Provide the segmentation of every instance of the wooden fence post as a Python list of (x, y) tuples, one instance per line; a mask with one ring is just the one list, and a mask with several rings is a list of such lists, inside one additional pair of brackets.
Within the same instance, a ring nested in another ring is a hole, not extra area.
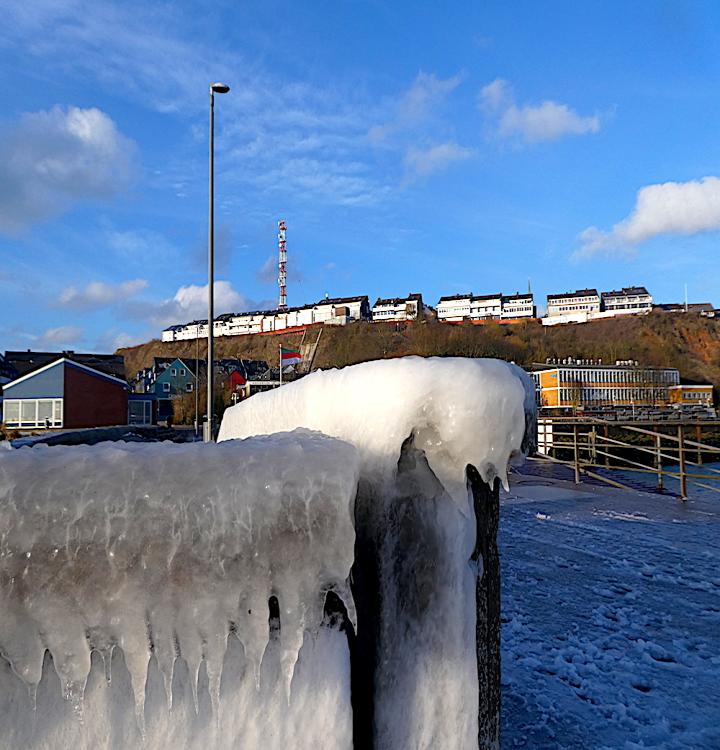
[(579, 484), (581, 480), (580, 478), (579, 457), (578, 435), (577, 424), (573, 424), (573, 442), (574, 464), (574, 468), (575, 484)]
[(680, 495), (683, 500), (687, 500), (687, 478), (685, 460), (684, 435), (684, 425), (678, 425), (678, 450), (679, 462), (680, 484)]
[(702, 449), (700, 445), (702, 436), (701, 431), (701, 426), (699, 422), (695, 426), (695, 439), (698, 444), (697, 451), (697, 463), (702, 465), (703, 459)]
[(604, 425), (605, 449), (605, 465), (606, 469), (610, 468), (610, 455), (609, 433), (609, 429), (608, 425)]
[(492, 487), (486, 484), (473, 467), (467, 467), (473, 496), (477, 528), (476, 548), (473, 557), (482, 567), (482, 573), (478, 577), (476, 587), (476, 638), (478, 681), (479, 690), (478, 745), (479, 750), (497, 750), (500, 746), (500, 711), (501, 707), (500, 666), (501, 622), (500, 564), (497, 543), (497, 534), (499, 523), (499, 480), (495, 479)]
[(657, 427), (654, 427), (653, 431), (655, 432), (655, 467), (657, 471), (657, 486), (658, 490), (662, 490), (664, 485), (662, 469), (661, 442), (661, 436), (658, 432)]

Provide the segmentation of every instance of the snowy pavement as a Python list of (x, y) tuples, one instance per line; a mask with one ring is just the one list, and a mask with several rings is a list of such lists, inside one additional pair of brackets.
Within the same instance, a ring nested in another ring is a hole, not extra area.
[(503, 581), (503, 748), (720, 748), (720, 496), (697, 497), (684, 504), (671, 497), (591, 487), (515, 474), (510, 493), (502, 493), (500, 540)]

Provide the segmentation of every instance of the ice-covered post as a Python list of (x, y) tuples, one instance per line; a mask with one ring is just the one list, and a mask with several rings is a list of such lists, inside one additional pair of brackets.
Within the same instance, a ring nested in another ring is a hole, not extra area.
[(279, 390), (258, 395), (226, 411), (220, 433), (220, 441), (301, 428), (316, 430), (351, 442), (360, 450), (362, 465), (355, 506), (356, 545), (351, 587), (357, 611), (357, 636), (350, 645), (355, 748), (393, 750), (422, 747), (446, 750), (498, 750), (500, 729), (500, 575), (497, 535), (499, 519), (499, 484), (507, 481), (508, 464), (514, 458), (533, 449), (538, 439), (533, 381), (516, 366), (495, 360), (412, 357), (360, 364), (337, 371), (318, 371)]
[(484, 482), (474, 467), (470, 466), (468, 470), (469, 483), (472, 491), (477, 533), (476, 547), (473, 556), (479, 567), (476, 589), (476, 604), (477, 610), (476, 633), (478, 686), (479, 691), (478, 750), (498, 750), (500, 739), (500, 716), (501, 702), (500, 683), (501, 609), (500, 586), (500, 564), (497, 543), (497, 534), (499, 523), (499, 480), (495, 479), (491, 486)]

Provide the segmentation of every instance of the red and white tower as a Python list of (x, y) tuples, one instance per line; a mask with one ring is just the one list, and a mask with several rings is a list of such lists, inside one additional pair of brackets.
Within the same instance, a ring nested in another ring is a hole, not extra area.
[(286, 249), (286, 224), (284, 220), (278, 221), (278, 239), (279, 261), (278, 269), (279, 269), (278, 281), (279, 287), (279, 308), (284, 310), (287, 306), (286, 283), (287, 278), (286, 271), (287, 254)]

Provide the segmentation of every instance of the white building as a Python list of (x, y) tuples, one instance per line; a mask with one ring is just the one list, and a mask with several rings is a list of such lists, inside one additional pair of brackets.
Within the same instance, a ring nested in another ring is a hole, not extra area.
[[(213, 337), (241, 335), (278, 331), (311, 325), (316, 323), (342, 325), (359, 320), (370, 320), (370, 310), (367, 295), (358, 297), (325, 299), (305, 306), (265, 311), (256, 311), (240, 313), (227, 313), (216, 317), (213, 326)], [(187, 324), (170, 326), (161, 333), (163, 342), (201, 338), (207, 338), (207, 320), (197, 320)]]
[(424, 310), (422, 295), (418, 293), (410, 294), (405, 298), (388, 298), (384, 299), (378, 298), (372, 309), (372, 318), (373, 322), (393, 321), (403, 321), (416, 320), (422, 317)]
[(536, 318), (536, 310), (532, 293), (518, 294), (502, 296), (501, 319)]
[(479, 320), (500, 319), (502, 310), (502, 294), (494, 294), (490, 295), (472, 296), (470, 300), (470, 320)]
[(502, 295), (498, 294), (477, 296), (469, 293), (464, 294), (440, 297), (437, 307), (437, 316), (439, 321), (452, 322), (460, 322), (464, 320), (476, 320), (499, 319), (501, 315), (502, 305)]
[(474, 295), (471, 293), (441, 297), (438, 303), (437, 310), (438, 320), (449, 322), (495, 320), (526, 318), (535, 317), (536, 312), (532, 293), (509, 295), (496, 294), (486, 295)]
[(176, 335), (184, 329), (184, 325), (173, 325), (163, 330), (161, 338), (163, 342), (168, 342), (176, 340), (179, 337)]
[(439, 299), (437, 307), (437, 317), (439, 321), (454, 322), (459, 322), (470, 317), (472, 293), (444, 296)]
[(370, 320), (371, 314), (367, 295), (344, 298), (326, 298), (313, 305), (314, 323), (320, 323), (338, 325), (344, 325), (351, 322), (363, 320)]
[(600, 312), (600, 297), (596, 289), (584, 289), (564, 294), (547, 296), (547, 316), (550, 317), (560, 316), (565, 317), (576, 315), (582, 319), (587, 319), (588, 315)]
[(649, 313), (652, 309), (653, 303), (653, 299), (645, 287), (629, 287), (623, 288), (619, 291), (614, 290), (602, 293), (601, 297), (602, 307), (605, 312), (611, 312), (617, 315), (630, 314), (638, 314)]

